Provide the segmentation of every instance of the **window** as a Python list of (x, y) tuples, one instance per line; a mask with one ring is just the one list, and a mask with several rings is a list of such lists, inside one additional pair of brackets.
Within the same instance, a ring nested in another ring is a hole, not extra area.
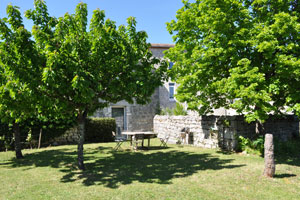
[(172, 69), (174, 63), (173, 62), (169, 62), (169, 69)]
[(174, 94), (175, 88), (174, 90), (175, 83), (169, 83), (169, 100), (174, 100)]

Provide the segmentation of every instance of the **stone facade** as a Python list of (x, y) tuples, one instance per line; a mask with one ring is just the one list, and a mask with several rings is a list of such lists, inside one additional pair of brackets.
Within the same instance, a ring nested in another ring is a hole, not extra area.
[[(117, 126), (119, 126), (121, 130), (136, 131), (136, 130), (149, 131), (153, 131), (153, 119), (159, 109), (163, 109), (167, 107), (172, 108), (174, 107), (176, 103), (175, 99), (170, 100), (169, 95), (169, 82), (165, 82), (164, 85), (157, 88), (151, 98), (151, 102), (147, 105), (131, 104), (125, 101), (121, 101), (115, 104), (110, 104), (109, 107), (105, 108), (101, 110), (97, 110), (92, 117), (111, 117), (116, 118), (113, 113), (114, 108), (123, 108), (123, 117), (120, 121), (120, 115), (117, 121)], [(168, 44), (152, 44), (150, 49), (155, 57), (162, 59), (164, 55), (163, 52), (173, 46)], [(174, 89), (176, 92), (176, 84), (174, 84)]]
[(108, 107), (101, 110), (96, 111), (96, 112), (93, 117), (113, 117), (112, 114), (112, 110), (115, 108), (123, 108), (124, 110), (124, 124), (122, 128), (122, 130), (126, 130), (133, 131), (135, 130), (150, 131), (153, 129), (153, 119), (156, 114), (157, 106), (159, 106), (159, 92), (157, 88), (155, 92), (152, 96), (150, 103), (145, 105), (140, 105), (135, 103), (133, 104), (129, 104), (128, 102), (124, 101), (119, 102), (115, 104), (112, 104)]
[[(229, 150), (235, 149), (237, 144), (236, 136), (241, 135), (247, 137), (252, 137), (255, 132), (255, 124), (253, 123), (247, 124), (242, 116), (220, 116), (210, 115), (212, 116), (161, 116), (157, 115), (154, 119), (154, 132), (158, 134), (158, 137), (166, 139), (168, 143), (174, 144), (182, 142), (181, 133), (184, 128), (189, 128), (191, 133), (186, 136), (187, 143), (193, 145), (208, 148), (215, 148), (220, 147)], [(282, 140), (287, 140), (291, 138), (296, 134), (299, 135), (299, 120), (293, 116), (287, 116), (282, 119), (269, 120), (266, 124), (266, 131), (270, 133)]]

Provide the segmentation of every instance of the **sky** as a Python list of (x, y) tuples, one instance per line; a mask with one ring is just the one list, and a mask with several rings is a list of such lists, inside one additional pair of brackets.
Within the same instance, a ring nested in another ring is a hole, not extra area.
[[(172, 19), (176, 19), (176, 11), (184, 5), (180, 0), (46, 0), (48, 11), (51, 16), (59, 17), (64, 15), (67, 12), (71, 14), (75, 13), (75, 8), (78, 3), (81, 2), (87, 3), (88, 11), (88, 17), (90, 20), (93, 10), (98, 8), (101, 10), (105, 10), (106, 18), (110, 18), (111, 20), (116, 21), (117, 25), (126, 24), (126, 19), (131, 16), (135, 17), (137, 21), (137, 30), (142, 30), (147, 32), (148, 36), (148, 42), (153, 43), (162, 43), (173, 44), (172, 36), (169, 33), (166, 28), (166, 22), (170, 22)], [(0, 18), (6, 17), (6, 6), (9, 4), (19, 6), (22, 14), (24, 16), (24, 12), (29, 9), (33, 9), (33, 0), (0, 0)], [(24, 17), (25, 27), (31, 31), (32, 23)]]

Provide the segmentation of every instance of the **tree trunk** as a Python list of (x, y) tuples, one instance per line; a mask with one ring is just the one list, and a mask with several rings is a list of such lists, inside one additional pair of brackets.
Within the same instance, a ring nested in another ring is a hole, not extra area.
[(256, 120), (256, 125), (255, 123), (256, 127), (256, 131), (255, 129), (257, 135), (264, 135), (265, 133), (265, 124), (260, 122), (261, 121)]
[(38, 149), (40, 149), (41, 143), (42, 132), (42, 128), (40, 128), (39, 140), (38, 145)]
[(265, 167), (264, 172), (264, 176), (269, 177), (273, 177), (275, 173), (275, 167), (274, 154), (274, 150), (273, 135), (268, 133), (268, 134), (265, 135), (264, 152)]
[(15, 122), (13, 122), (13, 130), (15, 141), (15, 147), (16, 157), (17, 159), (21, 159), (24, 158), (22, 154), (21, 148), (20, 137), (20, 131), (19, 124)]
[(85, 133), (85, 123), (87, 115), (87, 113), (85, 110), (83, 113), (79, 113), (77, 120), (78, 120), (78, 132), (79, 136), (78, 145), (78, 168), (82, 170), (86, 169), (85, 168), (84, 163), (83, 149)]

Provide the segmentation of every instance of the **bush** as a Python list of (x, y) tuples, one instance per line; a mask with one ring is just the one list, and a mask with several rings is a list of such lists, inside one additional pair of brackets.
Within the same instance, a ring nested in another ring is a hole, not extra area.
[(14, 149), (13, 148), (13, 133), (11, 129), (8, 124), (2, 123), (0, 123), (0, 151), (5, 151)]
[(247, 153), (254, 154), (263, 155), (264, 149), (264, 140), (263, 136), (259, 136), (259, 137), (253, 140), (252, 140), (248, 138), (242, 137), (244, 136), (239, 136), (238, 139), (238, 146), (237, 151), (241, 151)]
[[(19, 124), (20, 126), (20, 136), (22, 148), (37, 147), (37, 142), (39, 138), (40, 128), (43, 128), (42, 137), (42, 145), (48, 145), (50, 140), (54, 138), (64, 134), (65, 132), (76, 124), (76, 117), (68, 117), (70, 118), (56, 119), (48, 119), (43, 121), (33, 118), (27, 120)], [(14, 150), (14, 140), (13, 135), (12, 126), (7, 123), (0, 123), (0, 151), (10, 150)]]
[(160, 114), (163, 115), (173, 115), (177, 116), (182, 115), (184, 116), (187, 115), (187, 111), (185, 110), (184, 106), (178, 103), (177, 102), (175, 108), (171, 109), (167, 107), (168, 108), (163, 109)]
[(184, 106), (178, 103), (176, 103), (176, 106), (173, 110), (174, 115), (178, 116), (181, 115), (185, 115), (183, 116), (187, 115), (187, 111), (185, 110)]
[[(274, 137), (274, 151), (276, 156), (282, 156), (286, 157), (293, 156), (299, 156), (300, 148), (300, 140), (299, 138), (295, 138), (291, 140), (287, 141), (282, 141), (280, 140), (276, 137)], [(244, 138), (243, 136), (239, 136), (238, 139), (238, 146), (237, 151), (242, 151), (247, 153), (254, 154), (263, 155), (264, 153), (264, 138), (263, 136), (259, 136), (259, 137), (253, 140), (252, 140), (248, 138)]]
[(163, 115), (173, 115), (173, 110), (167, 107), (166, 108), (162, 110), (160, 114)]
[(85, 137), (85, 141), (88, 142), (92, 143), (99, 142), (110, 142), (114, 141), (114, 139), (112, 135), (112, 131), (116, 131), (116, 122), (114, 118), (88, 118), (86, 122)]
[(38, 141), (40, 130), (40, 128), (43, 128), (42, 133), (42, 144), (48, 145), (51, 140), (62, 135), (68, 130), (76, 125), (76, 119), (74, 116), (72, 119), (72, 117), (68, 119), (67, 118), (54, 120), (49, 120), (45, 122), (38, 122), (40, 121), (35, 122), (33, 126), (28, 127), (28, 129), (27, 133), (29, 133), (31, 129), (32, 130), (32, 134), (31, 139), (35, 141)]

